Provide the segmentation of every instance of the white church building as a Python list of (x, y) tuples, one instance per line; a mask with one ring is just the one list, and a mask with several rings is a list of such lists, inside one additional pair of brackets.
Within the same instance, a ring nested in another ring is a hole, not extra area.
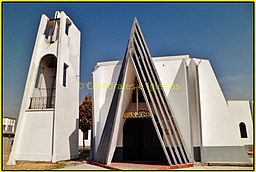
[(230, 101), (226, 100), (214, 72), (209, 60), (198, 58), (194, 58), (187, 55), (159, 57), (152, 58), (148, 49), (140, 28), (136, 19), (135, 19), (130, 36), (128, 46), (123, 61), (98, 62), (92, 74), (93, 102), (93, 125), (91, 149), (91, 159), (96, 162), (108, 164), (115, 161), (153, 161), (164, 161), (170, 165), (179, 165), (197, 162), (250, 162), (245, 146), (253, 145), (253, 119), (249, 101)]
[[(245, 146), (253, 146), (253, 119), (249, 101), (230, 101), (226, 100), (209, 61), (201, 58), (193, 58), (188, 55), (157, 57), (152, 58), (136, 19), (135, 19), (130, 36), (126, 52), (123, 61), (98, 62), (92, 74), (93, 102), (93, 123), (90, 146), (91, 154), (91, 160), (99, 163), (108, 164), (115, 161), (146, 161), (153, 162), (157, 161), (179, 166), (196, 162), (250, 162)], [(69, 17), (63, 11), (55, 13), (54, 19), (49, 19), (46, 15), (42, 15), (37, 35), (26, 82), (14, 141), (8, 164), (13, 165), (18, 161), (41, 161), (54, 162), (78, 158), (78, 146), (83, 143), (77, 140), (82, 134), (78, 132), (79, 104), (80, 52), (80, 39), (81, 33)]]

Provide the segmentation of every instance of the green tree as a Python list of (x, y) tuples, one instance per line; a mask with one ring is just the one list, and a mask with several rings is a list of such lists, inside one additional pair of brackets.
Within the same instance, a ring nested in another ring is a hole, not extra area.
[(80, 128), (83, 133), (84, 133), (83, 136), (83, 146), (84, 144), (84, 139), (88, 139), (88, 130), (90, 130), (92, 126), (92, 102), (90, 97), (88, 96), (86, 96), (83, 102), (79, 107), (79, 130)]

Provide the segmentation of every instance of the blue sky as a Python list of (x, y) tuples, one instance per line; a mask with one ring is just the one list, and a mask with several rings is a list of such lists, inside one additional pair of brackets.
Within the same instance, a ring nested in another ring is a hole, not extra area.
[[(134, 17), (138, 18), (141, 27), (152, 56), (177, 55), (189, 54), (191, 57), (195, 57), (209, 59), (220, 83), (222, 89), (227, 99), (252, 99), (253, 55), (253, 3), (204, 3), (118, 3), (19, 3), (3, 3), (3, 68), (4, 116), (10, 116), (17, 117), (19, 110), (22, 98), (31, 57), (41, 14), (45, 14), (52, 19), (54, 12), (58, 10), (64, 11), (73, 21), (80, 30), (82, 34), (81, 45), (81, 66), (80, 74), (81, 82), (85, 83), (90, 82), (92, 72), (96, 63), (100, 61), (118, 60), (122, 60), (125, 52), (127, 42)], [(89, 93), (89, 90), (85, 89), (80, 91), (80, 101), (81, 103), (85, 95)]]

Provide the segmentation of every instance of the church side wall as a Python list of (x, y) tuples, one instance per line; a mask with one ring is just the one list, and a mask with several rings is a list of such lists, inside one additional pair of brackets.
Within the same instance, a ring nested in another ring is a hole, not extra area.
[(198, 69), (200, 98), (202, 135), (202, 147), (201, 154), (202, 162), (214, 161), (239, 162), (248, 162), (249, 160), (242, 142), (239, 138), (239, 132), (229, 112), (228, 106), (211, 66), (208, 60), (201, 60), (198, 66)]
[(239, 125), (241, 122), (245, 123), (247, 134), (248, 137), (246, 138), (241, 138), (240, 133), (239, 133), (238, 137), (240, 138), (244, 145), (253, 145), (253, 124), (251, 114), (250, 106), (249, 101), (238, 101), (240, 100), (235, 101), (231, 100), (233, 101), (228, 101), (228, 105), (230, 112), (230, 113), (233, 118), (235, 122), (236, 128), (240, 131)]

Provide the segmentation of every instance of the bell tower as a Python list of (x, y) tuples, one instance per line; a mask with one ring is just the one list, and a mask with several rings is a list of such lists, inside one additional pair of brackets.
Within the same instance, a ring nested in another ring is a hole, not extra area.
[(24, 91), (19, 116), (14, 142), (8, 165), (14, 165), (17, 160), (30, 161), (39, 161), (56, 162), (62, 160), (72, 159), (78, 157), (78, 133), (79, 99), (79, 85), (80, 63), (80, 32), (70, 18), (62, 11), (57, 11), (53, 19), (49, 19), (46, 15), (42, 15), (35, 43)]

